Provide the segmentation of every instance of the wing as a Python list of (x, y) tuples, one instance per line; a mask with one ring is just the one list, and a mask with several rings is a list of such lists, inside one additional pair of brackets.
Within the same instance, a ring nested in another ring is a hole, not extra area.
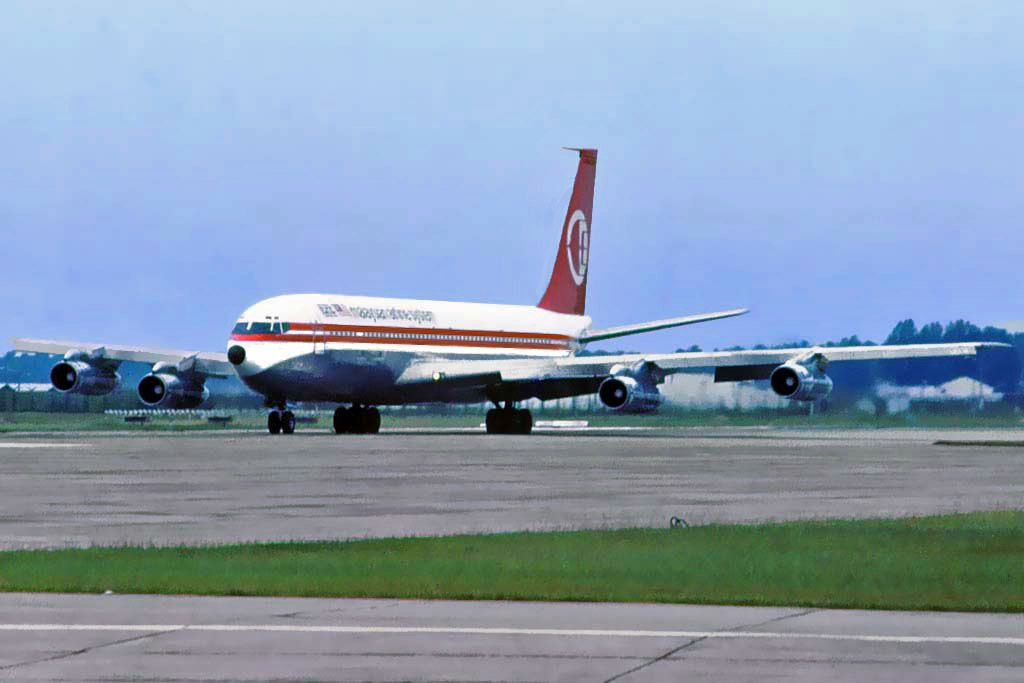
[(829, 363), (838, 362), (945, 357), (974, 357), (981, 348), (1011, 348), (1005, 343), (970, 343), (835, 347), (812, 347), (777, 349), (704, 352), (688, 352), (664, 354), (628, 354), (613, 356), (580, 356), (558, 360), (559, 366), (573, 372), (596, 373), (609, 371), (615, 366), (631, 367), (643, 363), (653, 364), (665, 375), (692, 369), (736, 368), (735, 374), (741, 374), (738, 368), (752, 368), (775, 367), (788, 361), (812, 356)]
[(64, 355), (78, 351), (86, 354), (90, 359), (115, 363), (130, 361), (149, 363), (171, 363), (183, 370), (192, 370), (208, 376), (219, 377), (227, 377), (233, 374), (233, 370), (224, 353), (159, 349), (134, 346), (95, 344), (97, 343), (43, 340), (20, 338), (12, 339), (16, 351)]
[(768, 378), (772, 370), (788, 361), (813, 362), (820, 368), (831, 362), (837, 362), (946, 357), (974, 357), (983, 348), (1012, 348), (1005, 344), (993, 343), (957, 343), (913, 345), (841, 347), (812, 347), (760, 350), (580, 356), (550, 359), (502, 360), (426, 361), (410, 365), (397, 379), (399, 389), (427, 391), (428, 387), (468, 389), (474, 387), (491, 389), (496, 396), (519, 399), (531, 397), (548, 399), (594, 392), (605, 378), (616, 374), (643, 375), (646, 381), (660, 383), (668, 375), (689, 370), (714, 369), (716, 381), (735, 381)]

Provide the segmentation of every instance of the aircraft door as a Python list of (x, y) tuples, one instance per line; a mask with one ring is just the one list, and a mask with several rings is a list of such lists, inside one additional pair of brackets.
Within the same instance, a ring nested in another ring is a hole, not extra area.
[(313, 355), (321, 355), (327, 352), (327, 332), (321, 316), (317, 315), (314, 319), (312, 325), (312, 331)]

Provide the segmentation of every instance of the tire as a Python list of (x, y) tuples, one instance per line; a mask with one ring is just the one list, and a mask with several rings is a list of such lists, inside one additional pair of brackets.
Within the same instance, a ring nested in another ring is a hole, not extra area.
[(282, 423), (281, 414), (276, 409), (268, 414), (268, 430), (270, 434), (275, 435), (280, 434), (282, 427)]
[(524, 435), (532, 434), (533, 420), (531, 412), (525, 408), (520, 410), (516, 411), (516, 426), (517, 428), (516, 433)]
[(363, 411), (363, 418), (362, 423), (363, 429), (363, 433), (375, 434), (379, 433), (381, 422), (381, 416), (379, 410), (374, 406)]
[(351, 432), (352, 415), (348, 408), (342, 407), (338, 407), (335, 411), (333, 419), (333, 427), (336, 434), (342, 434)]
[(486, 433), (491, 434), (496, 434), (501, 433), (501, 421), (502, 423), (500, 412), (496, 409), (491, 409), (487, 411), (485, 421), (486, 429)]
[(532, 432), (533, 421), (531, 411), (524, 409), (490, 409), (486, 415), (486, 433), (491, 434), (522, 434), (527, 435)]
[(512, 435), (520, 433), (520, 425), (519, 416), (520, 410), (506, 408), (498, 411), (499, 415), (499, 433), (508, 435)]
[(361, 434), (365, 433), (366, 418), (366, 414), (365, 410), (353, 406), (349, 411), (349, 427), (348, 432), (352, 434)]
[(296, 426), (296, 421), (294, 413), (290, 411), (286, 411), (281, 414), (281, 432), (286, 435), (294, 434)]

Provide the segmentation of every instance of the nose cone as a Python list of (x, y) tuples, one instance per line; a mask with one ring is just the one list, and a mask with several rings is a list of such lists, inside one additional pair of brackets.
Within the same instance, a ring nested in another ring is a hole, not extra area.
[(236, 366), (242, 365), (246, 358), (246, 351), (244, 347), (237, 344), (232, 344), (228, 350), (227, 355), (229, 362)]
[(232, 365), (239, 378), (244, 379), (259, 372), (264, 369), (258, 361), (260, 354), (256, 344), (236, 339), (229, 339), (227, 347), (227, 359)]

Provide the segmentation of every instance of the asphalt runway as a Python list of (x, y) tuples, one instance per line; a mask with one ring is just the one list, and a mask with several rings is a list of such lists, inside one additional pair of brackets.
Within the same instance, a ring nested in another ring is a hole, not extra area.
[(935, 440), (1020, 440), (1018, 432), (897, 430), (830, 432), (757, 429), (684, 429), (648, 432), (582, 433), (516, 437), (461, 433), (403, 433), (343, 437), (309, 432), (289, 437), (251, 433), (0, 435), (0, 548), (131, 543), (160, 544), (293, 539), (324, 539), (590, 527), (665, 526), (675, 514), (692, 523), (847, 516), (881, 516), (1024, 507), (1024, 447), (934, 446)]
[[(342, 438), (310, 431), (290, 438), (251, 433), (0, 435), (0, 545), (8, 548), (123, 543), (187, 543), (448, 533), (462, 531), (665, 525), (676, 514), (692, 523), (816, 517), (897, 515), (1024, 506), (1024, 448), (933, 444), (1020, 441), (1016, 431), (787, 431), (756, 429), (682, 429), (635, 432), (587, 432), (521, 437), (406, 432)], [(582, 681), (766, 680), (1017, 681), (1024, 679), (1024, 616), (1012, 615), (882, 612), (695, 606), (6, 594), (0, 596), (0, 680), (425, 680)]]
[(850, 681), (942, 682), (947, 681), (1024, 681), (1024, 618), (1020, 615), (890, 612), (659, 605), (229, 598), (0, 594), (0, 679), (26, 681), (167, 680), (194, 681), (349, 681), (372, 680), (515, 681)]

